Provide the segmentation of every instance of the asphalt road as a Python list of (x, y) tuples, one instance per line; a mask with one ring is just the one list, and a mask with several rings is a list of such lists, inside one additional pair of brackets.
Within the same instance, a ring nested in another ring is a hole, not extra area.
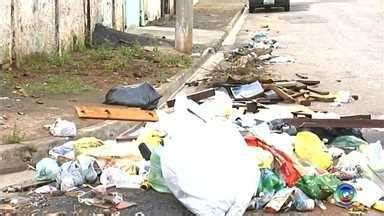
[(261, 25), (269, 25), (270, 29), (269, 34), (279, 41), (281, 48), (275, 52), (281, 55), (287, 55), (296, 59), (296, 64), (273, 65), (268, 69), (284, 78), (296, 78), (295, 73), (307, 74), (312, 79), (321, 80), (320, 88), (329, 91), (347, 90), (359, 96), (359, 100), (341, 107), (334, 108), (327, 103), (318, 103), (311, 107), (316, 110), (331, 111), (342, 114), (359, 114), (363, 113), (377, 115), (384, 115), (384, 1), (380, 0), (291, 0), (291, 12), (286, 12), (282, 9), (261, 10), (249, 15), (237, 38), (236, 45), (246, 43), (255, 31), (264, 30)]

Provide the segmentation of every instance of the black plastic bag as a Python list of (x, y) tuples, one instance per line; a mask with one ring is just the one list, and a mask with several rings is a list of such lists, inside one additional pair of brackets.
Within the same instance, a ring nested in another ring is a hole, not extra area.
[(151, 85), (145, 82), (145, 83), (133, 85), (115, 87), (109, 90), (105, 98), (105, 104), (118, 105), (122, 105), (132, 107), (137, 107), (145, 109), (155, 109), (161, 97), (161, 96)]

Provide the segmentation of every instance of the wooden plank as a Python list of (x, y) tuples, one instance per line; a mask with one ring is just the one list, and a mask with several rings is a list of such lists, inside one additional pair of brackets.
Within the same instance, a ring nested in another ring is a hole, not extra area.
[(288, 124), (291, 124), (297, 127), (316, 128), (384, 128), (384, 120), (372, 119), (319, 119), (299, 118), (295, 118), (291, 119), (282, 119), (282, 121)]
[(133, 108), (129, 107), (125, 108), (121, 107), (99, 106), (75, 106), (76, 111), (80, 119), (81, 118), (102, 119), (114, 120), (118, 120), (141, 121), (149, 121), (151, 122), (158, 121), (158, 115), (153, 111), (143, 110), (139, 108)]

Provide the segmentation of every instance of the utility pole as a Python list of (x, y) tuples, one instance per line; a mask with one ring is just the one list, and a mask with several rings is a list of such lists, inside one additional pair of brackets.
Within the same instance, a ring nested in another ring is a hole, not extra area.
[(192, 52), (192, 47), (193, 41), (192, 43), (193, 21), (193, 0), (175, 0), (176, 2), (176, 15), (175, 38), (175, 46), (176, 50), (187, 54), (191, 54)]

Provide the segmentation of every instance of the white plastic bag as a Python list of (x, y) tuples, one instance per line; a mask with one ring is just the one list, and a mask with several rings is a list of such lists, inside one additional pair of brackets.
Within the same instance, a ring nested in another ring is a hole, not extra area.
[(183, 97), (177, 97), (174, 114), (167, 124), (169, 139), (166, 140), (164, 150), (161, 159), (161, 166), (164, 179), (168, 187), (178, 200), (182, 202), (189, 210), (198, 215), (242, 215), (245, 211), (252, 197), (256, 193), (260, 175), (259, 170), (256, 163), (252, 160), (251, 153), (247, 151), (247, 146), (243, 138), (230, 122), (205, 121), (198, 117), (192, 113), (200, 113), (201, 110), (193, 110), (200, 108), (195, 106), (188, 106), (192, 102)]
[(57, 118), (52, 126), (50, 126), (49, 130), (51, 135), (53, 136), (62, 137), (75, 137), (77, 133), (76, 127), (75, 123), (65, 120), (60, 119), (62, 118)]

